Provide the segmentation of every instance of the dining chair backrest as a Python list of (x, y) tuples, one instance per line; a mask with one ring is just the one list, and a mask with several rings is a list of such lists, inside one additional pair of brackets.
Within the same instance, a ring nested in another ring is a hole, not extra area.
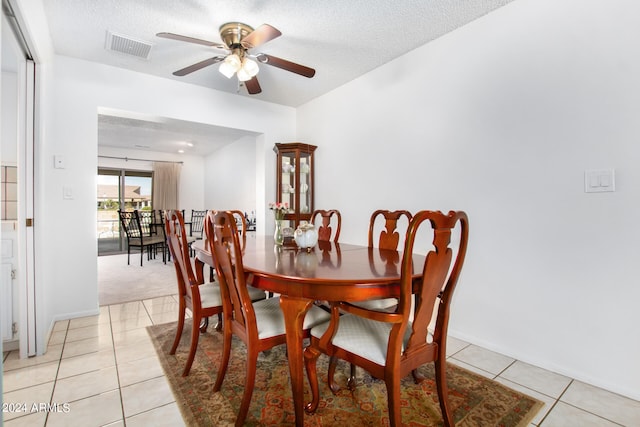
[[(431, 322), (433, 311), (437, 309), (437, 316), (433, 341), (444, 347), (447, 333), (450, 303), (465, 259), (468, 239), (468, 219), (466, 213), (459, 211), (451, 211), (445, 214), (439, 211), (420, 211), (413, 217), (407, 232), (407, 239), (404, 246), (401, 268), (401, 287), (398, 305), (398, 312), (411, 321), (412, 333), (407, 346), (403, 351), (407, 355), (427, 342), (428, 327)], [(420, 239), (419, 246), (433, 248), (427, 253), (422, 272), (422, 279), (417, 283), (412, 280), (412, 275), (421, 268), (412, 264), (412, 255), (418, 245)], [(417, 292), (419, 304), (414, 309), (413, 319), (409, 319), (412, 311), (413, 292)], [(431, 233), (422, 233), (420, 229), (428, 222), (432, 229)], [(452, 235), (456, 229), (458, 234), (454, 240), (456, 246), (452, 246)], [(398, 354), (402, 350), (398, 347)], [(446, 357), (443, 352), (441, 356)]]
[[(404, 237), (404, 232), (408, 226), (412, 218), (411, 212), (404, 210), (398, 210), (394, 211), (384, 210), (376, 210), (371, 216), (369, 225), (368, 242), (368, 247), (377, 247), (381, 249), (385, 249), (398, 250), (401, 236)], [(403, 234), (398, 231), (399, 225), (402, 225), (403, 217), (406, 222), (403, 229)], [(377, 233), (377, 242), (375, 239)]]
[(243, 251), (246, 245), (247, 235), (247, 222), (243, 211), (237, 210), (230, 210), (229, 212), (233, 215), (239, 235), (241, 246), (241, 248)]
[(156, 234), (155, 223), (156, 225), (155, 210), (137, 210), (138, 216), (139, 216), (140, 224), (143, 235), (148, 236), (152, 236), (150, 235)]
[(164, 215), (165, 219), (164, 226), (168, 239), (168, 245), (173, 256), (178, 285), (179, 297), (179, 310), (178, 325), (170, 355), (175, 353), (180, 342), (187, 308), (191, 311), (191, 342), (189, 352), (182, 376), (188, 375), (195, 357), (200, 332), (205, 332), (208, 324), (208, 318), (217, 314), (220, 321), (223, 308), (219, 285), (215, 283), (204, 283), (195, 276), (189, 255), (189, 246), (184, 219), (181, 212), (177, 210), (167, 210)]
[(341, 215), (338, 210), (332, 209), (334, 210), (315, 210), (312, 214), (310, 222), (315, 225), (317, 220), (322, 220), (318, 228), (318, 241), (329, 241), (338, 242), (341, 229)]
[(204, 220), (207, 214), (207, 210), (192, 210), (191, 217), (190, 231), (189, 236), (195, 237), (199, 239), (203, 237), (203, 230)]
[(223, 312), (232, 314), (233, 321), (247, 331), (247, 335), (257, 337), (257, 328), (253, 306), (246, 283), (242, 258), (243, 254), (235, 219), (232, 213), (228, 211), (209, 211), (204, 221), (205, 235), (210, 248), (219, 280), (223, 304)]
[(137, 211), (126, 211), (118, 210), (119, 216), (122, 227), (125, 232), (128, 239), (140, 239), (142, 236), (142, 230), (140, 222)]
[(196, 277), (194, 273), (189, 255), (189, 249), (187, 241), (184, 220), (180, 211), (176, 210), (169, 210), (165, 212), (165, 232), (167, 236), (167, 242), (173, 259), (176, 272), (180, 298), (184, 297), (188, 301), (199, 306), (201, 302), (199, 292), (193, 292), (192, 287), (199, 285)]

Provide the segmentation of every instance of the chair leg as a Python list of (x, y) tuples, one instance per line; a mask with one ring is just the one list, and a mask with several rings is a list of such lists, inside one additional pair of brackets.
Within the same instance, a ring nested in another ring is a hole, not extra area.
[(352, 363), (350, 365), (350, 376), (347, 383), (349, 389), (352, 391), (355, 389), (356, 385), (356, 367), (357, 366)]
[[(317, 358), (321, 355), (319, 351), (309, 345), (303, 352), (305, 367), (312, 394), (312, 400), (305, 405), (305, 411), (310, 414), (315, 412), (319, 403), (319, 389), (317, 373)], [(334, 365), (334, 372), (335, 370), (335, 363)]]
[(256, 349), (248, 346), (247, 351), (247, 364), (245, 384), (242, 400), (235, 425), (239, 427), (243, 425), (247, 415), (251, 400), (255, 383), (255, 377), (257, 365), (258, 353)]
[(194, 312), (193, 321), (191, 333), (191, 341), (189, 353), (186, 365), (182, 375), (183, 377), (188, 376), (193, 362), (195, 357), (200, 331), (198, 326), (200, 322), (201, 318), (199, 314), (196, 316)]
[(398, 376), (393, 376), (393, 378), (389, 378), (385, 380), (387, 391), (390, 427), (402, 426), (401, 412), (400, 405), (400, 380)]
[(183, 331), (185, 318), (186, 307), (184, 303), (180, 303), (178, 323), (176, 332), (176, 336), (172, 347), (169, 354), (174, 355), (177, 349)]
[(232, 335), (231, 326), (230, 322), (225, 322), (226, 326), (225, 327), (223, 341), (223, 346), (222, 359), (218, 370), (218, 374), (215, 382), (213, 391), (217, 393), (220, 389), (224, 379), (230, 358), (231, 345), (232, 339)]
[(437, 392), (443, 418), (444, 426), (447, 427), (454, 426), (454, 420), (451, 411), (448, 398), (448, 388), (446, 380), (446, 359), (440, 358), (435, 361), (435, 376)]
[(127, 257), (128, 261), (127, 264), (130, 265), (130, 247), (131, 246), (127, 245), (127, 251), (128, 259)]
[(141, 246), (140, 249), (141, 250), (140, 255), (140, 265), (142, 268), (143, 264), (143, 258), (144, 250), (144, 246)]
[(331, 391), (335, 394), (340, 390), (340, 388), (334, 381), (334, 377), (337, 363), (338, 359), (336, 356), (330, 356), (330, 358), (328, 370), (328, 385)]

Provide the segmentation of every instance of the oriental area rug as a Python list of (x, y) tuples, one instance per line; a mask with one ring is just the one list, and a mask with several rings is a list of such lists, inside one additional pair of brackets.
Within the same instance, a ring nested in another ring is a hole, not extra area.
[[(182, 339), (175, 355), (168, 355), (174, 339), (177, 323), (155, 325), (147, 328), (187, 426), (233, 426), (243, 393), (246, 368), (246, 348), (243, 342), (234, 337), (230, 362), (221, 391), (214, 394), (213, 389), (221, 356), (222, 334), (210, 327), (207, 333), (201, 334), (195, 359), (189, 376), (182, 377), (189, 346), (190, 322), (186, 321)], [(526, 427), (542, 406), (542, 402), (508, 388), (498, 383), (448, 363), (447, 368), (449, 398), (456, 426), (483, 426)], [(357, 369), (357, 385), (353, 393), (345, 386), (350, 366), (341, 360), (336, 370), (335, 381), (341, 388), (335, 396), (327, 386), (328, 357), (321, 355), (317, 363), (321, 397), (317, 411), (314, 415), (305, 414), (305, 426), (380, 426), (389, 425), (385, 382), (373, 378), (362, 369)], [(278, 346), (259, 355), (254, 391), (245, 426), (275, 426), (295, 424), (285, 345)], [(419, 385), (414, 383), (411, 374), (402, 381), (402, 425), (421, 426), (443, 426), (435, 385), (433, 363), (425, 365), (418, 371), (428, 379)], [(305, 402), (310, 401), (310, 390), (305, 380)]]

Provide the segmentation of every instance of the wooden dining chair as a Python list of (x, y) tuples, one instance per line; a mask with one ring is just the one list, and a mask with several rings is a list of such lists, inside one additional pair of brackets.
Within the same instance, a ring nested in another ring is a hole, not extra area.
[[(191, 311), (193, 321), (192, 325), (190, 347), (186, 365), (181, 376), (187, 376), (190, 371), (195, 355), (199, 338), (201, 322), (208, 317), (222, 314), (222, 298), (220, 292), (220, 287), (218, 283), (199, 283), (194, 274), (189, 254), (189, 248), (186, 237), (187, 233), (181, 212), (177, 210), (167, 210), (165, 214), (165, 230), (169, 247), (173, 257), (178, 286), (179, 306), (178, 324), (174, 341), (169, 354), (175, 354), (184, 328), (185, 318), (187, 308)], [(221, 329), (220, 323), (217, 329)]]
[(237, 210), (230, 210), (236, 222), (236, 226), (238, 230), (241, 241), (240, 241), (243, 251), (246, 245), (247, 235), (247, 227), (248, 225), (243, 211)]
[(127, 240), (127, 255), (128, 265), (130, 265), (130, 258), (131, 248), (140, 247), (140, 265), (143, 266), (143, 255), (146, 248), (147, 252), (147, 260), (150, 260), (154, 256), (156, 247), (160, 245), (163, 249), (163, 262), (166, 263), (166, 259), (164, 255), (164, 245), (166, 244), (163, 238), (159, 236), (153, 236), (143, 231), (140, 215), (137, 210), (131, 211), (126, 211), (118, 210), (119, 217), (122, 228), (124, 230)]
[[(313, 224), (317, 226), (318, 232), (318, 241), (329, 241), (338, 242), (341, 229), (341, 215), (338, 210), (332, 209), (334, 210), (315, 210), (312, 214), (310, 221)], [(316, 223), (317, 220), (321, 220), (319, 226)]]
[[(369, 248), (374, 248), (398, 251), (401, 236), (404, 240), (405, 233), (412, 218), (412, 214), (408, 211), (404, 210), (398, 210), (394, 211), (386, 210), (377, 210), (372, 213), (370, 218), (368, 234), (368, 244)], [(394, 298), (385, 298), (355, 303), (356, 305), (373, 310), (386, 310), (396, 305), (398, 301)], [(373, 255), (374, 251), (369, 252)], [(398, 228), (402, 226), (401, 230)]]
[[(400, 398), (400, 380), (411, 372), (417, 384), (424, 380), (416, 370), (425, 363), (434, 362), (437, 393), (445, 426), (453, 426), (454, 422), (449, 404), (446, 377), (446, 343), (451, 301), (466, 253), (468, 237), (468, 220), (465, 212), (451, 212), (420, 211), (412, 218), (407, 233), (401, 264), (400, 296), (395, 310), (390, 313), (367, 310), (355, 305), (344, 302), (333, 304), (331, 320), (312, 328), (310, 344), (304, 351), (305, 366), (312, 391), (312, 400), (307, 406), (308, 412), (314, 412), (318, 407), (319, 393), (316, 363), (318, 357), (322, 352), (365, 368), (374, 377), (384, 380), (386, 384), (390, 423), (392, 427), (401, 425)], [(412, 257), (417, 240), (419, 247), (431, 247), (423, 266), (413, 264)], [(435, 311), (437, 313), (433, 333), (428, 330)], [(451, 236), (455, 229), (457, 246), (451, 247)], [(420, 281), (413, 280), (414, 272), (423, 272)], [(418, 302), (412, 311), (413, 292), (416, 292)]]
[(159, 235), (162, 236), (165, 242), (166, 249), (166, 253), (167, 261), (170, 262), (171, 260), (171, 253), (167, 239), (166, 229), (165, 224), (165, 210), (158, 210), (157, 217), (158, 215), (158, 222), (155, 224), (160, 224), (160, 231)]
[[(386, 210), (377, 210), (372, 213), (369, 221), (368, 240), (368, 244), (371, 256), (373, 256), (376, 248), (385, 254), (384, 250), (390, 250), (397, 251), (401, 236), (403, 236), (412, 218), (412, 214), (408, 211), (404, 210), (398, 210), (394, 211)], [(365, 309), (380, 311), (391, 311), (397, 304), (397, 298), (383, 298), (351, 303)], [(329, 381), (333, 388), (334, 393), (339, 388), (333, 384), (333, 377), (335, 372), (337, 361), (337, 357), (330, 357), (328, 372)], [(356, 384), (356, 365), (350, 364), (350, 374), (348, 382), (348, 387), (353, 390)], [(387, 260), (395, 269), (399, 259), (399, 254), (397, 258)], [(399, 225), (404, 225), (402, 235), (399, 230)]]
[(203, 224), (207, 211), (205, 210), (192, 210), (190, 219), (189, 224), (189, 231), (187, 239), (189, 244), (190, 254), (191, 256), (195, 256), (195, 251), (190, 247), (194, 241), (202, 239), (203, 235)]
[[(284, 316), (280, 307), (279, 297), (252, 302), (250, 296), (242, 259), (242, 249), (233, 213), (228, 212), (209, 213), (205, 221), (205, 234), (211, 249), (221, 289), (223, 308), (223, 331), (224, 337), (223, 354), (214, 388), (214, 393), (221, 389), (230, 359), (232, 336), (235, 335), (245, 343), (247, 349), (246, 376), (242, 400), (235, 425), (242, 426), (246, 418), (254, 388), (258, 354), (275, 346), (286, 343)], [(310, 328), (329, 319), (329, 313), (313, 305), (305, 317), (303, 325), (305, 338)]]

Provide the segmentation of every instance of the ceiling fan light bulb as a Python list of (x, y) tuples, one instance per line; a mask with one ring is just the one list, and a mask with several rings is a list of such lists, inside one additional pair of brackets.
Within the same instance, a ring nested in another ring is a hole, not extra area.
[(225, 77), (230, 78), (235, 74), (235, 68), (229, 64), (226, 61), (220, 64), (219, 70)]
[(254, 61), (248, 58), (244, 58), (242, 66), (242, 70), (243, 70), (252, 77), (253, 77), (258, 74), (259, 70), (258, 64)]
[(238, 80), (242, 82), (250, 80), (253, 77), (243, 68), (241, 68), (237, 73)]

